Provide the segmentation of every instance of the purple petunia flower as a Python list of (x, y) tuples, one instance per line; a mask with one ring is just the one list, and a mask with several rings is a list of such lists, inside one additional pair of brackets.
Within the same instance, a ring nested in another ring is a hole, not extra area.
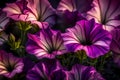
[(103, 28), (109, 31), (113, 30), (115, 26), (116, 27), (120, 25), (119, 22), (120, 24), (120, 17), (119, 19), (120, 13), (120, 4), (119, 6), (120, 0), (93, 0), (93, 5), (92, 3), (93, 7), (89, 12), (88, 10), (87, 17), (89, 19), (90, 19), (94, 18), (97, 23), (99, 23), (103, 24)]
[(27, 80), (50, 80), (50, 75), (55, 71), (59, 70), (61, 67), (60, 63), (55, 59), (50, 59), (42, 61), (37, 64), (28, 72), (27, 76)]
[(47, 22), (52, 25), (56, 22), (54, 21), (55, 15), (55, 11), (50, 4), (48, 0), (27, 0), (28, 3), (27, 6), (29, 9), (30, 10), (26, 11), (26, 14), (28, 14), (27, 21), (31, 21), (33, 24), (37, 24), (40, 28), (42, 23), (45, 24), (42, 22)]
[(26, 1), (24, 0), (18, 0), (14, 3), (11, 3), (7, 4), (7, 6), (2, 10), (7, 13), (7, 17), (11, 18), (18, 21), (19, 20), (26, 21), (26, 19), (28, 15), (27, 15), (24, 13), (26, 9)]
[(106, 80), (104, 79), (103, 79), (101, 75), (99, 75), (101, 74), (97, 72), (94, 67), (88, 66), (83, 66), (81, 65), (77, 64), (73, 66), (71, 71), (68, 71), (67, 74), (68, 75), (67, 78), (68, 76), (67, 80)]
[(7, 53), (4, 51), (0, 50), (0, 75), (3, 75), (9, 78), (12, 78), (15, 74), (20, 73), (21, 73), (24, 65), (21, 58), (17, 58), (12, 55), (11, 53)]
[(27, 52), (34, 55), (39, 59), (44, 58), (53, 58), (57, 55), (60, 55), (65, 53), (66, 52), (65, 48), (63, 44), (63, 40), (61, 36), (61, 33), (57, 31), (54, 31), (48, 28), (46, 29), (44, 29), (33, 35), (32, 34), (28, 34), (29, 41), (28, 42), (26, 48)]
[(70, 51), (75, 51), (75, 52), (79, 50), (83, 50), (86, 51), (87, 56), (89, 56), (91, 58), (95, 58), (100, 56), (103, 55), (109, 51), (109, 47), (112, 39), (111, 34), (105, 30), (103, 30), (101, 25), (96, 23), (95, 23), (94, 19), (93, 19), (89, 21), (85, 20), (78, 21), (75, 26), (75, 27), (67, 29), (67, 32), (63, 34), (64, 43), (66, 46), (69, 52)]

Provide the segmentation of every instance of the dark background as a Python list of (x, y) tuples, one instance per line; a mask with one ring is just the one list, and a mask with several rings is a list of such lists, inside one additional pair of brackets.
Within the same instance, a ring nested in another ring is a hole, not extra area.
[[(0, 8), (1, 8), (5, 7), (6, 3), (12, 3), (16, 1), (17, 0), (0, 0)], [(49, 1), (54, 8), (56, 8), (58, 4), (60, 1), (61, 0), (49, 0)]]

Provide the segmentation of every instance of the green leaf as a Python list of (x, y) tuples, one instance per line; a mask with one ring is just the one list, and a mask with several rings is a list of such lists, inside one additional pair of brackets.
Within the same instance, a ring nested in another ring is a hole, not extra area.
[(30, 25), (28, 25), (25, 29), (25, 31), (27, 31), (33, 27)]
[(15, 41), (15, 36), (12, 34), (10, 34), (8, 38), (8, 39), (10, 43), (14, 43)]
[(32, 28), (31, 24), (32, 23), (28, 22), (18, 21), (20, 22), (16, 22), (16, 24), (20, 30), (25, 31), (27, 31)]
[(15, 42), (15, 49), (20, 48), (20, 46), (21, 40), (17, 40), (19, 41)]

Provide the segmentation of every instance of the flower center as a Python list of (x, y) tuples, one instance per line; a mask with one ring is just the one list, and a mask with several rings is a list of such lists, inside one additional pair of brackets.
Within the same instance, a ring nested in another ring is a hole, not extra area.
[(101, 23), (105, 25), (106, 23), (106, 21), (104, 19)]
[(48, 50), (49, 54), (53, 54), (51, 53), (56, 50), (53, 46), (52, 48), (51, 48)]
[(83, 45), (92, 45), (92, 42), (90, 41), (81, 41), (80, 43)]
[(14, 68), (13, 66), (9, 65), (7, 66), (6, 67), (6, 68), (8, 72), (12, 72)]

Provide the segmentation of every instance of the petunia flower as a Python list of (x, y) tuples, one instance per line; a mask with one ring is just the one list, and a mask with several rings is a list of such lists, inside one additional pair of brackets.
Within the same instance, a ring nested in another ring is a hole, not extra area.
[(1, 10), (3, 9), (0, 9), (0, 32), (4, 30), (5, 28), (5, 27), (9, 21), (9, 18), (6, 17), (6, 13)]
[(27, 8), (26, 7), (26, 1), (24, 0), (17, 0), (16, 2), (12, 3), (8, 3), (4, 9), (3, 7), (3, 11), (7, 13), (7, 17), (12, 18), (14, 20), (20, 21), (23, 20), (21, 21), (26, 21), (26, 19), (28, 15), (24, 13)]
[(11, 78), (15, 76), (15, 74), (20, 73), (21, 73), (24, 65), (21, 58), (18, 58), (14, 56), (10, 53), (8, 53), (2, 50), (0, 50), (0, 75), (2, 75), (6, 77)]
[(50, 80), (50, 76), (53, 72), (58, 70), (61, 69), (61, 66), (59, 62), (55, 59), (49, 59), (42, 61), (38, 63), (28, 72), (27, 76), (27, 80)]
[(92, 0), (61, 0), (57, 8), (57, 10), (59, 10), (63, 11), (67, 10), (71, 12), (77, 11), (81, 13), (84, 13), (90, 9), (91, 7)]
[(31, 21), (33, 24), (37, 24), (40, 28), (42, 26), (40, 24), (43, 22), (47, 22), (52, 25), (55, 23), (55, 19), (54, 21), (55, 15), (55, 11), (50, 4), (48, 0), (27, 0), (28, 3), (27, 6), (29, 8), (28, 12), (27, 10), (25, 14), (28, 14), (27, 21)]
[(66, 47), (68, 50), (69, 51), (75, 52), (79, 50), (84, 50), (86, 52), (87, 56), (91, 58), (95, 58), (105, 54), (109, 51), (110, 47), (109, 48), (112, 39), (111, 34), (105, 30), (103, 30), (101, 25), (96, 23), (95, 23), (94, 19), (93, 19), (89, 21), (85, 20), (78, 21), (75, 26), (76, 27), (70, 28), (68, 28), (66, 32), (67, 33), (65, 33), (61, 36), (63, 36), (64, 43), (66, 46)]
[(90, 11), (87, 12), (87, 19), (91, 19), (94, 18), (97, 23), (101, 23), (102, 24), (104, 29), (110, 31), (114, 29), (114, 27), (116, 27), (120, 25), (119, 22), (120, 24), (120, 17), (119, 19), (120, 13), (120, 4), (119, 6), (120, 0), (114, 0), (116, 1), (112, 0), (93, 0), (93, 5), (92, 3), (93, 7)]
[(63, 40), (61, 35), (59, 31), (54, 31), (48, 28), (46, 29), (44, 29), (35, 34), (28, 34), (28, 37), (29, 39), (27, 43), (26, 48), (27, 52), (34, 55), (39, 59), (44, 58), (55, 58), (56, 55), (60, 55), (65, 53), (66, 52), (65, 48), (63, 44)]
[(68, 76), (67, 80), (106, 80), (103, 78), (102, 77), (100, 74), (100, 73), (97, 72), (94, 67), (89, 66), (85, 66), (77, 64), (73, 66), (71, 71), (68, 71), (67, 74), (68, 75), (67, 78)]

